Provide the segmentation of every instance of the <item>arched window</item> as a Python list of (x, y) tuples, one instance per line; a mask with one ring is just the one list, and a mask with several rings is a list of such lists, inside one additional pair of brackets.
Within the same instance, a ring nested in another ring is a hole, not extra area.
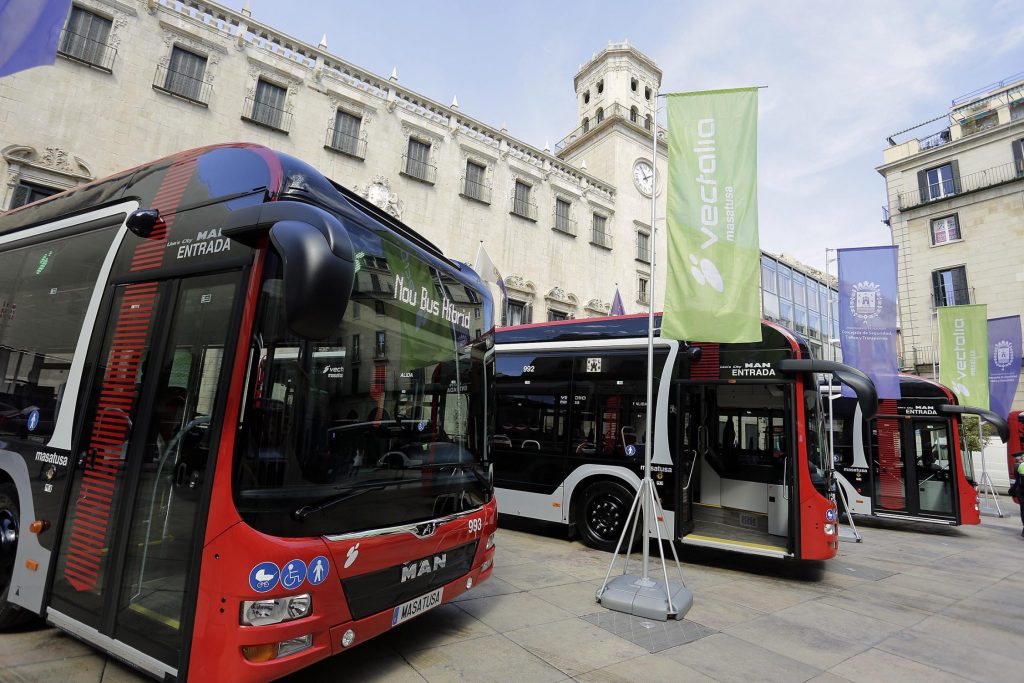
[(630, 121), (633, 123), (638, 123), (638, 108), (634, 105), (630, 110)]
[(604, 113), (603, 108), (598, 107), (596, 114), (596, 123), (601, 123), (604, 119)]
[(631, 88), (632, 92), (637, 92), (638, 88), (638, 81), (636, 78), (632, 78), (631, 81)]
[(603, 93), (604, 84), (603, 79), (597, 82), (597, 93), (599, 94)]
[(584, 117), (582, 123), (583, 132), (586, 133), (589, 129), (589, 117)]
[(583, 100), (584, 104), (588, 104), (590, 100), (590, 94), (589, 89), (583, 93)]
[(648, 114), (645, 119), (645, 123), (644, 125), (645, 129), (650, 130), (652, 125), (652, 117)]
[(651, 88), (649, 87), (645, 87), (645, 98), (646, 100), (650, 100), (652, 95)]

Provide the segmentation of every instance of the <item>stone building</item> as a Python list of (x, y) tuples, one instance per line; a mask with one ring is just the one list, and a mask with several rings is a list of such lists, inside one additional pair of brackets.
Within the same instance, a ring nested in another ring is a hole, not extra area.
[[(1024, 73), (952, 100), (948, 112), (931, 121), (891, 135), (878, 172), (885, 178), (888, 206), (883, 208), (883, 219), (891, 226), (893, 243), (899, 247), (900, 319), (904, 369), (931, 377), (938, 367), (937, 309), (943, 305), (986, 304), (989, 318), (1021, 314), (1024, 310), (1024, 263), (1015, 249), (1024, 243), (1024, 210), (1021, 199), (1024, 188)], [(1024, 392), (1019, 387), (1014, 402), (1015, 410), (1024, 407)]]
[[(258, 22), (247, 9), (238, 13), (212, 2), (168, 0), (75, 0), (54, 65), (0, 78), (0, 210), (187, 148), (225, 141), (252, 141), (297, 156), (402, 219), (456, 259), (472, 262), (481, 241), (505, 278), (509, 297), (502, 313), (507, 323), (607, 315), (617, 283), (628, 313), (645, 312), (651, 296), (651, 193), (655, 193), (659, 217), (665, 214), (666, 133), (659, 128), (656, 182), (652, 154), (655, 102), (663, 73), (653, 61), (628, 43), (610, 44), (581, 67), (573, 81), (578, 113), (570, 133), (552, 149), (540, 149), (460, 111), (456, 100), (446, 106), (400, 85), (397, 76), (380, 77), (329, 53), (325, 41), (314, 47)], [(828, 337), (814, 322), (818, 296), (806, 322), (771, 290), (766, 295), (766, 316), (801, 329), (814, 341)], [(665, 253), (664, 223), (658, 223), (657, 252)], [(775, 256), (765, 255), (765, 272), (777, 273)], [(664, 286), (652, 288), (659, 307)]]

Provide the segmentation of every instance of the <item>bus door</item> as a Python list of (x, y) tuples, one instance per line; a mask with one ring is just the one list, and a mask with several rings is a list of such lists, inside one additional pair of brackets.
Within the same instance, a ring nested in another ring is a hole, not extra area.
[[(792, 483), (796, 466), (796, 450), (788, 425), (792, 425), (790, 404), (791, 387), (787, 384), (743, 383), (699, 384), (682, 382), (680, 402), (685, 408), (687, 424), (682, 431), (684, 459), (696, 458), (680, 465), (680, 477), (681, 497), (689, 497), (692, 514), (690, 541), (708, 541), (742, 545), (750, 549), (785, 554), (792, 553), (791, 509), (795, 504)], [(691, 464), (693, 471), (692, 477), (687, 473)]]
[(196, 522), (203, 518), (208, 463), (218, 432), (216, 414), (225, 394), (226, 352), (240, 278), (238, 273), (224, 273), (163, 282), (150, 281), (116, 286), (98, 354), (84, 421), (80, 424), (77, 462), (63, 524), (48, 616), (59, 626), (110, 649), (156, 673), (175, 673), (191, 629), (187, 626), (195, 599), (201, 538)]
[(694, 531), (693, 516), (694, 490), (699, 478), (696, 472), (699, 463), (698, 450), (700, 436), (696, 431), (698, 427), (694, 405), (696, 392), (676, 381), (674, 388), (674, 405), (678, 407), (676, 413), (669, 416), (669, 421), (675, 421), (675, 432), (680, 442), (674, 448), (677, 459), (677, 481), (678, 491), (676, 513), (676, 534), (680, 538)]
[(922, 418), (900, 419), (879, 417), (874, 434), (875, 501), (880, 511), (920, 517), (938, 517), (954, 521), (958, 518), (955, 461), (949, 419)]

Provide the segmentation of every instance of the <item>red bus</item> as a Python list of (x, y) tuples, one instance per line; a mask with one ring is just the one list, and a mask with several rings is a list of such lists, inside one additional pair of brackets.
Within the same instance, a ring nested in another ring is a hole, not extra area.
[(366, 640), (471, 588), (491, 575), (496, 509), (484, 456), (492, 424), (493, 333), (480, 325), (493, 317), (492, 302), (479, 278), (404, 225), (294, 158), (251, 144), (228, 144), (184, 152), (0, 215), (0, 622), (7, 626), (33, 614), (161, 680), (265, 681), (279, 677)]
[[(745, 344), (687, 343), (656, 336), (652, 476), (664, 508), (666, 525), (682, 544), (788, 559), (828, 559), (836, 555), (838, 544), (832, 470), (816, 373), (831, 372), (856, 386), (864, 413), (875, 413), (875, 387), (863, 373), (838, 363), (812, 359), (805, 340), (780, 326), (764, 321), (761, 342)], [(647, 405), (647, 315), (633, 315), (507, 327), (497, 329), (497, 417), (491, 452), (501, 513), (561, 524), (591, 547), (614, 551), (643, 473)]]
[(900, 374), (901, 400), (884, 399), (879, 402), (878, 414), (874, 420), (864, 419), (852, 398), (836, 397), (833, 401), (833, 431), (835, 443), (837, 481), (843, 488), (853, 514), (954, 525), (980, 523), (977, 484), (970, 456), (964, 446), (961, 414), (978, 415), (996, 428), (1005, 443), (1007, 435), (1006, 421), (990, 411), (958, 404), (955, 394), (943, 384), (916, 375)]
[(1011, 483), (1015, 481), (1016, 471), (1015, 455), (1024, 452), (1024, 411), (1012, 411), (1009, 416), (1008, 421), (1007, 462), (1009, 479)]

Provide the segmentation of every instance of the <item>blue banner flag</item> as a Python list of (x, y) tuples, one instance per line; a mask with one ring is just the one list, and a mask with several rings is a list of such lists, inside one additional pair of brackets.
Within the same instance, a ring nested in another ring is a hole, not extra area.
[(879, 398), (901, 399), (899, 382), (896, 341), (897, 290), (897, 246), (838, 249), (839, 275), (839, 316), (841, 345), (844, 362), (865, 372), (875, 384)]
[(617, 316), (625, 314), (624, 306), (617, 286), (615, 292), (611, 305), (610, 312), (610, 316)]
[(989, 367), (990, 409), (1000, 416), (1007, 417), (1012, 409), (1012, 405), (1017, 389), (1021, 371), (1022, 345), (1022, 337), (1020, 315), (988, 319)]
[(0, 78), (36, 66), (54, 64), (62, 29), (70, 11), (71, 0), (0, 0)]

